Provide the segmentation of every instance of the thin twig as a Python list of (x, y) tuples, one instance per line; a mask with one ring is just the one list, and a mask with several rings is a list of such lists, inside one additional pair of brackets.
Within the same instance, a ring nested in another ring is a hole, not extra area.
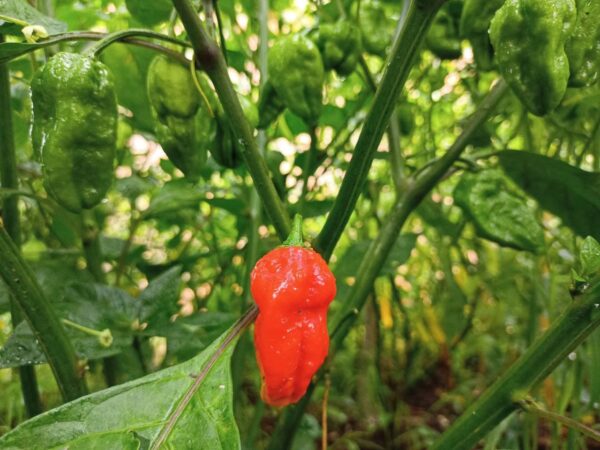
[(150, 448), (152, 450), (158, 450), (165, 443), (174, 427), (195, 394), (201, 386), (203, 381), (217, 362), (221, 355), (226, 351), (228, 347), (255, 319), (258, 314), (258, 307), (252, 306), (247, 311), (235, 324), (223, 341), (215, 351), (202, 369), (199, 374), (195, 376), (192, 384), (174, 411), (170, 416), (154, 442)]

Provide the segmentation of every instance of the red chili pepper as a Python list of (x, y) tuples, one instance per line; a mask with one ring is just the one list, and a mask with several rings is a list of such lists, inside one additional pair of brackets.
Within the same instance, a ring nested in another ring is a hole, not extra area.
[(301, 221), (298, 216), (295, 220), (295, 230), (284, 244), (268, 253), (258, 261), (251, 274), (251, 293), (260, 311), (255, 324), (254, 338), (258, 363), (262, 376), (261, 396), (266, 403), (276, 406), (283, 406), (296, 402), (304, 395), (312, 377), (323, 363), (329, 348), (329, 338), (327, 328), (327, 310), (336, 293), (336, 285), (334, 276), (321, 256), (313, 250), (303, 247), (300, 233)]

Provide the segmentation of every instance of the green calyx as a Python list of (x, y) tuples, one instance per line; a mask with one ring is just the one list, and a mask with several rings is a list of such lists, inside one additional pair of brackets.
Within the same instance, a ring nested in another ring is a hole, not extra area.
[(302, 233), (302, 217), (300, 214), (296, 214), (294, 217), (291, 231), (288, 237), (282, 244), (282, 246), (295, 246), (300, 247), (304, 246), (304, 243)]

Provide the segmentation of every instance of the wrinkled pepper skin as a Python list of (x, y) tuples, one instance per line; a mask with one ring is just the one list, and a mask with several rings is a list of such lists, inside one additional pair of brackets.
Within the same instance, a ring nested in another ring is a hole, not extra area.
[(316, 124), (320, 114), (322, 105), (322, 88), (324, 81), (324, 67), (320, 52), (315, 44), (308, 38), (302, 35), (298, 34), (281, 38), (269, 49), (268, 58), (268, 65), (269, 77), (263, 90), (259, 107), (260, 119), (258, 128), (264, 128), (283, 110), (282, 105), (301, 118), (311, 126)]
[(362, 39), (364, 48), (368, 53), (379, 56), (384, 57), (387, 49), (391, 43), (393, 31), (393, 25), (381, 4), (371, 1), (363, 1), (360, 6), (359, 25), (362, 35)]
[(258, 261), (251, 275), (251, 293), (260, 311), (255, 324), (254, 338), (258, 363), (262, 377), (261, 396), (266, 403), (275, 406), (284, 406), (298, 401), (305, 393), (311, 379), (326, 358), (329, 348), (329, 340), (327, 328), (327, 310), (336, 293), (335, 278), (319, 254), (307, 248), (296, 246), (282, 246), (271, 251)]
[(458, 35), (458, 25), (454, 23), (453, 17), (447, 11), (444, 7), (437, 15), (426, 37), (425, 41), (427, 46), (432, 53), (441, 59), (446, 59), (450, 60), (458, 58), (462, 55), (461, 40)]
[(479, 235), (506, 247), (537, 253), (544, 249), (544, 233), (534, 213), (528, 206), (521, 196), (516, 194), (510, 189), (502, 172), (497, 170), (486, 170), (475, 173), (464, 173), (454, 191), (455, 202), (472, 221)]
[(362, 53), (362, 40), (360, 30), (348, 21), (340, 21), (334, 24), (324, 24), (320, 26), (316, 41), (322, 56), (325, 70), (334, 70), (339, 74), (345, 77), (354, 71)]
[(599, 78), (600, 66), (600, 0), (576, 0), (577, 12), (577, 17), (574, 29), (571, 36), (566, 45), (566, 52), (568, 57), (570, 69), (570, 74), (569, 85), (576, 87), (590, 86), (596, 83)]
[(113, 162), (116, 150), (118, 113), (113, 78), (107, 67), (99, 61), (84, 55), (61, 52), (52, 57), (34, 76), (31, 84), (33, 111), (32, 139), (35, 155), (41, 159), (45, 187), (49, 195), (65, 208), (74, 212), (94, 207), (103, 199), (113, 180)]
[(492, 18), (496, 12), (503, 4), (505, 0), (465, 0), (460, 21), (460, 35), (470, 41), (477, 67), (482, 70), (491, 70), (493, 67), (493, 60), (494, 52), (490, 40), (488, 32)]
[(200, 105), (200, 99), (188, 68), (167, 56), (159, 55), (153, 59), (148, 69), (147, 82), (148, 95), (155, 119), (155, 130), (156, 136), (163, 149), (173, 164), (192, 180), (198, 179), (207, 159), (207, 147), (198, 144), (196, 137), (197, 132), (195, 117)]
[(491, 22), (490, 37), (499, 70), (513, 91), (529, 111), (540, 116), (545, 115), (557, 107), (565, 94), (570, 73), (568, 60), (565, 51), (565, 45), (575, 24), (576, 13), (574, 0), (507, 0), (497, 12)]

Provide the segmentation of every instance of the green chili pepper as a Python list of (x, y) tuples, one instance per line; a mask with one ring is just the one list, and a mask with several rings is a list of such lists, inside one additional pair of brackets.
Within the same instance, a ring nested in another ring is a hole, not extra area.
[(324, 24), (320, 26), (316, 40), (323, 59), (324, 66), (326, 70), (334, 70), (341, 75), (349, 75), (354, 71), (362, 53), (362, 40), (360, 30), (348, 21), (339, 21), (334, 24)]
[(600, 69), (600, 0), (576, 0), (577, 12), (577, 17), (574, 29), (570, 38), (566, 44), (566, 52), (569, 60), (570, 72), (569, 85), (578, 87), (583, 86), (589, 86), (594, 84), (598, 81)]
[(64, 207), (74, 212), (97, 205), (105, 195), (113, 180), (113, 162), (116, 150), (117, 130), (117, 105), (112, 75), (104, 64), (94, 58), (82, 55), (62, 52), (55, 55), (35, 74), (31, 84), (33, 109), (32, 141), (35, 152), (41, 159), (45, 186), (48, 194)]
[(207, 158), (207, 147), (198, 143), (195, 117), (201, 102), (189, 69), (167, 56), (159, 55), (152, 62), (148, 70), (147, 86), (149, 98), (156, 121), (155, 126), (156, 136), (166, 154), (175, 166), (181, 170), (189, 179), (194, 180), (198, 178)]
[(499, 70), (517, 96), (531, 112), (537, 115), (543, 115), (556, 108), (565, 94), (569, 77), (569, 64), (564, 48), (575, 23), (576, 13), (574, 0), (507, 0), (496, 13), (491, 23), (490, 38), (494, 49)]
[[(238, 167), (243, 161), (241, 145), (236, 139), (232, 130), (232, 125), (228, 120), (223, 111), (219, 110), (217, 115), (216, 136), (214, 144), (211, 148), (211, 153), (216, 162), (220, 165), (224, 167), (233, 169)], [(239, 100), (245, 115), (252, 127), (255, 128), (258, 123), (258, 113), (255, 104), (245, 97), (238, 95)]]
[(448, 13), (447, 8), (443, 8), (437, 15), (425, 39), (426, 44), (430, 51), (441, 59), (454, 59), (459, 58), (462, 54), (461, 41), (458, 35), (458, 25), (453, 17)]
[(393, 31), (393, 24), (386, 12), (381, 4), (371, 1), (362, 1), (360, 5), (359, 26), (361, 30), (364, 49), (369, 53), (380, 56), (385, 56), (386, 51), (391, 42)]
[(311, 126), (316, 124), (321, 111), (322, 101), (322, 87), (324, 80), (324, 68), (322, 58), (316, 45), (309, 39), (302, 35), (294, 35), (281, 38), (269, 49), (268, 60), (269, 77), (261, 94), (261, 99), (259, 105), (260, 120), (258, 124), (258, 128), (264, 128), (282, 112), (284, 107), (300, 117)]
[(503, 4), (505, 0), (465, 0), (460, 21), (460, 32), (461, 36), (469, 40), (473, 51), (475, 61), (479, 69), (484, 70), (488, 70), (492, 69), (494, 52), (490, 40), (488, 32), (492, 18), (496, 12)]
[(536, 217), (523, 198), (512, 191), (501, 171), (497, 170), (486, 170), (476, 173), (467, 173), (463, 175), (454, 192), (454, 198), (457, 205), (461, 207), (474, 224), (477, 232), (480, 236), (504, 246), (536, 253), (544, 247), (544, 237), (543, 230)]

